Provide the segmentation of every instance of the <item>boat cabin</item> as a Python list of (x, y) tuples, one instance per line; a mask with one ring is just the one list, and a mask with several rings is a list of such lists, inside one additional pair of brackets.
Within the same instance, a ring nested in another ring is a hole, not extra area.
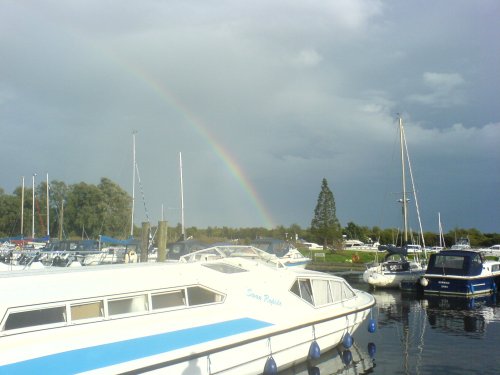
[(481, 274), (483, 268), (483, 264), (485, 260), (481, 252), (457, 250), (459, 251), (451, 250), (445, 250), (430, 256), (427, 272), (429, 274), (454, 275), (457, 276), (477, 276)]

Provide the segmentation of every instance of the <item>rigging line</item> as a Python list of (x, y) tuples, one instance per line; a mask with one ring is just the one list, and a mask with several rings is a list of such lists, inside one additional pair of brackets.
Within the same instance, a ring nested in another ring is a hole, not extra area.
[(409, 154), (407, 146), (406, 138), (404, 134), (404, 129), (402, 129), (405, 148), (408, 165), (409, 169), (412, 188), (414, 196), (416, 209), (417, 213), (418, 222), (419, 222), (420, 233), (422, 241), (422, 245), (424, 254), (424, 258), (427, 258), (427, 256), (425, 248), (425, 241), (424, 237), (423, 232), (419, 208), (417, 197), (414, 181), (411, 164), (409, 156)]
[(143, 198), (143, 203), (145, 211), (146, 218), (148, 223), (150, 223), (149, 215), (148, 212), (146, 204), (143, 186), (141, 182), (138, 166), (138, 164), (136, 161), (135, 168), (137, 173), (137, 177), (139, 184), (141, 192), (142, 200)]

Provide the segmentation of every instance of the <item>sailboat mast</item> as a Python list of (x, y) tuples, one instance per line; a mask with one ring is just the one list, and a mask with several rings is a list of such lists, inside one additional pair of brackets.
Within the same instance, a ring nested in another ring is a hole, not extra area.
[(23, 175), (22, 177), (22, 182), (21, 201), (21, 237), (24, 238), (24, 198), (25, 180)]
[(182, 240), (186, 240), (185, 236), (184, 217), (184, 207), (183, 186), (183, 181), (182, 160), (182, 155), (180, 151), (179, 153), (179, 159), (180, 177), (180, 181), (181, 201), (181, 230)]
[(49, 181), (48, 172), (46, 175), (46, 206), (47, 214), (46, 212), (47, 228), (47, 237), (50, 238), (49, 219), (50, 218), (49, 215), (49, 206), (50, 208), (49, 201)]
[(135, 183), (136, 163), (135, 142), (135, 134), (138, 133), (134, 130), (132, 134), (133, 136), (133, 175), (132, 194), (132, 198), (131, 217), (131, 221), (130, 236), (133, 237), (134, 222), (134, 218), (135, 198)]
[(408, 244), (408, 225), (407, 212), (406, 183), (405, 168), (404, 145), (404, 135), (402, 118), (400, 116), (399, 119), (400, 142), (401, 152), (402, 176), (402, 204), (403, 226), (403, 238), (404, 244)]
[(438, 212), (438, 216), (439, 234), (439, 246), (441, 247), (445, 247), (445, 244), (443, 230), (441, 221), (440, 216), (440, 212)]
[(35, 236), (35, 223), (34, 219), (35, 207), (35, 180), (36, 172), (32, 177), (32, 237), (34, 240)]

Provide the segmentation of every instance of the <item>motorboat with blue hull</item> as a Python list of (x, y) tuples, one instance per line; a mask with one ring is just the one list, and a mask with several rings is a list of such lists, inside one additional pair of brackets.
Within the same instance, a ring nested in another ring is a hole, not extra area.
[(333, 348), (353, 335), (360, 324), (368, 317), (375, 302), (374, 297), (368, 293), (354, 289), (342, 278), (329, 274), (284, 266), (276, 257), (249, 246), (222, 246), (202, 250), (182, 257), (178, 262), (121, 264), (71, 269), (29, 270), (0, 274), (2, 297), (0, 301), (0, 373), (19, 374), (44, 372), (52, 374), (87, 373), (97, 374), (159, 372), (171, 374), (249, 374), (274, 373)]
[(468, 297), (486, 294), (496, 293), (500, 282), (500, 261), (487, 260), (480, 251), (468, 250), (443, 250), (438, 253), (432, 254), (429, 259), (428, 267), (424, 275), (419, 280), (418, 286), (424, 294), (455, 295)]

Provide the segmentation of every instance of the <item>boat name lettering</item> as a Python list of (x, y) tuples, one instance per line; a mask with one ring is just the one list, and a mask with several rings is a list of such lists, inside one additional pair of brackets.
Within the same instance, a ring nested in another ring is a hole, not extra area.
[(439, 284), (447, 284), (447, 285), (451, 283), (448, 281), (438, 281)]
[(282, 305), (281, 301), (278, 299), (268, 295), (269, 294), (261, 294), (255, 293), (252, 289), (248, 289), (247, 292), (247, 296), (255, 299), (259, 301), (273, 305), (280, 306)]

